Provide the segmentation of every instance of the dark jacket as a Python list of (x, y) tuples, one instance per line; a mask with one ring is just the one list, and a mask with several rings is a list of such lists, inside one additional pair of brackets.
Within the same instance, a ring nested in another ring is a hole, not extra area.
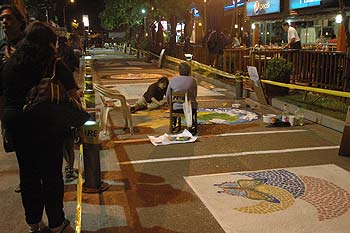
[(73, 49), (65, 44), (62, 44), (58, 49), (58, 54), (60, 58), (62, 58), (63, 61), (72, 72), (79, 68), (79, 61), (75, 55)]

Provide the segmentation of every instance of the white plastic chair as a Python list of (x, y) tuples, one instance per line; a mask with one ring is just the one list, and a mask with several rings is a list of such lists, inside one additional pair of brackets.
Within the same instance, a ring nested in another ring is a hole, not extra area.
[(108, 116), (110, 111), (118, 110), (122, 112), (125, 123), (125, 128), (129, 128), (130, 134), (133, 134), (133, 127), (131, 114), (130, 109), (126, 101), (126, 99), (124, 95), (115, 90), (113, 90), (106, 88), (99, 84), (94, 84), (94, 88), (97, 92), (101, 100), (102, 107), (101, 110), (102, 128), (105, 135), (107, 135)]

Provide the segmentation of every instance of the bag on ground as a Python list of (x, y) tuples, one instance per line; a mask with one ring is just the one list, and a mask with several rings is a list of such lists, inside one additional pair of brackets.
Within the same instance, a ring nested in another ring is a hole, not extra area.
[(185, 102), (183, 104), (183, 110), (185, 117), (187, 128), (190, 128), (192, 125), (192, 108), (191, 101), (188, 100), (188, 97), (186, 92), (185, 97)]

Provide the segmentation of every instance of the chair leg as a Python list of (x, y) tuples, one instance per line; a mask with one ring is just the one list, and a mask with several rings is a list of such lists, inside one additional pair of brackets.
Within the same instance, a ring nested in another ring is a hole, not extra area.
[(169, 126), (170, 133), (173, 133), (173, 124), (174, 126), (173, 122), (174, 122), (172, 115), (170, 113), (169, 124), (170, 128)]
[(127, 114), (128, 125), (130, 133), (130, 134), (134, 134), (133, 125), (132, 120), (132, 116), (130, 112), (130, 110)]
[(103, 129), (104, 135), (106, 135), (108, 134), (107, 130), (108, 122), (108, 116), (110, 109), (108, 106), (105, 111), (105, 113), (103, 117), (104, 117), (104, 124), (105, 122), (104, 127), (104, 131)]
[(197, 112), (195, 112), (194, 114), (193, 112), (192, 119), (192, 126), (189, 130), (193, 135), (197, 135), (197, 129), (198, 125), (197, 120)]
[(177, 132), (180, 132), (182, 127), (181, 124), (181, 117), (179, 117), (177, 118), (178, 122), (178, 128)]

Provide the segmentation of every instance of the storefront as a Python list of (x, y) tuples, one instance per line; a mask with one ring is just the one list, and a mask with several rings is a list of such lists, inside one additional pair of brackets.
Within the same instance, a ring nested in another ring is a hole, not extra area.
[(250, 24), (245, 12), (245, 2), (244, 0), (228, 0), (224, 2), (224, 17), (222, 23), (223, 21), (223, 32), (227, 35), (228, 35), (233, 38), (233, 37), (238, 36), (240, 39), (245, 31), (249, 32), (250, 30)]
[(283, 1), (277, 0), (257, 0), (257, 1), (246, 2), (246, 13), (250, 18), (252, 25), (252, 31), (255, 37), (253, 39), (255, 44), (266, 45), (274, 45), (278, 46), (287, 42), (286, 33), (282, 30), (281, 25), (283, 21), (287, 21), (294, 27), (295, 27), (300, 37), (303, 47), (312, 47), (319, 43), (328, 45), (335, 45), (339, 26), (339, 9), (335, 1), (338, 0), (327, 0), (323, 2), (323, 0), (293, 0), (285, 1), (281, 4)]

